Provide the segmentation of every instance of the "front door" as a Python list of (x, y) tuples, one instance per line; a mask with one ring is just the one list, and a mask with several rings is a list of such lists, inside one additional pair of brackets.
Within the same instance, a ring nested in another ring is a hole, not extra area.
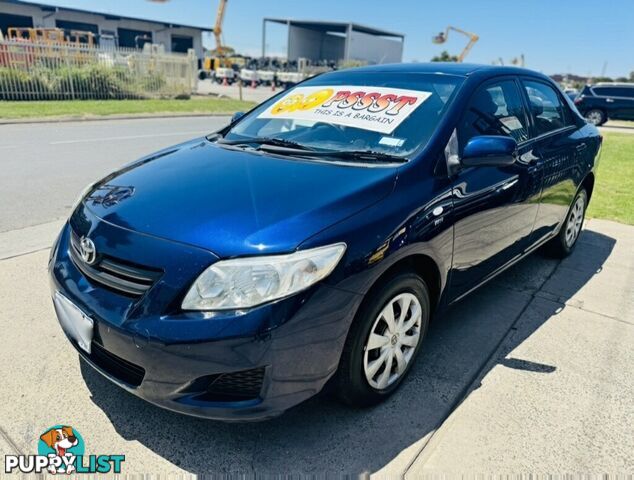
[(454, 252), (451, 282), (454, 300), (464, 295), (519, 256), (528, 244), (537, 212), (541, 185), (541, 170), (535, 166), (536, 158), (529, 143), (529, 130), (528, 117), (518, 81), (510, 76), (483, 84), (472, 96), (468, 109), (458, 127), (458, 137), (461, 151), (469, 139), (481, 135), (503, 135), (513, 137), (518, 143), (518, 160), (512, 165), (504, 167), (476, 167), (462, 168), (455, 177), (453, 187), (455, 222)]

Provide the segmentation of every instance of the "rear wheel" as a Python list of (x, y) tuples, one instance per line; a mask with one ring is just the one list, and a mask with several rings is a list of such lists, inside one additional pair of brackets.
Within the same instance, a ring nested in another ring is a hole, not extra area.
[(568, 212), (565, 222), (562, 226), (558, 235), (546, 245), (547, 252), (552, 256), (563, 258), (569, 255), (573, 250), (576, 244), (582, 229), (584, 219), (588, 201), (587, 193), (584, 187), (578, 193), (573, 202)]
[(599, 126), (603, 124), (607, 121), (607, 116), (602, 110), (598, 109), (591, 109), (585, 113), (585, 119), (590, 123), (596, 126)]
[(339, 398), (347, 404), (355, 406), (368, 406), (381, 402), (395, 391), (408, 373), (419, 351), (428, 326), (430, 315), (430, 302), (428, 289), (424, 281), (414, 273), (406, 272), (397, 275), (387, 282), (377, 291), (373, 292), (366, 305), (361, 308), (350, 330), (344, 349), (334, 386)]

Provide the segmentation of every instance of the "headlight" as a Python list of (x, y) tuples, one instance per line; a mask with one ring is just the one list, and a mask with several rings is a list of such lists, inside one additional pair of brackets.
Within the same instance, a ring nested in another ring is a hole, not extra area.
[(253, 257), (219, 261), (208, 268), (199, 276), (189, 290), (182, 303), (183, 310), (221, 310), (244, 309), (252, 307), (291, 295), (307, 288), (329, 275), (338, 263), (346, 250), (346, 245), (342, 243), (301, 251), (286, 255)]

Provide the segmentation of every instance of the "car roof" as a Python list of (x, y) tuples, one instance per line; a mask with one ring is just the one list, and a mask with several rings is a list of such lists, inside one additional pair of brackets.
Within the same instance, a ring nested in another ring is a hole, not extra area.
[(377, 65), (355, 68), (354, 71), (371, 73), (376, 72), (411, 73), (444, 74), (462, 76), (469, 76), (477, 72), (479, 75), (488, 76), (507, 75), (509, 74), (538, 76), (543, 78), (547, 78), (545, 75), (531, 70), (512, 66), (504, 66), (447, 62), (430, 62), (428, 63), (410, 63), (388, 64)]
[(616, 86), (617, 87), (634, 88), (634, 83), (616, 82), (601, 82), (591, 85), (594, 87), (612, 87)]

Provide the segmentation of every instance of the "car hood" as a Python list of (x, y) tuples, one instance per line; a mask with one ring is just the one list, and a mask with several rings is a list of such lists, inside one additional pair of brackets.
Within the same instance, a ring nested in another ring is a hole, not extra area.
[(203, 138), (156, 153), (127, 166), (100, 181), (85, 200), (86, 206), (101, 219), (127, 229), (208, 249), (220, 257), (293, 251), (307, 238), (379, 201), (392, 191), (396, 174), (396, 168), (374, 167), (312, 161), (296, 158), (275, 156), (261, 152), (229, 149), (216, 145)]

